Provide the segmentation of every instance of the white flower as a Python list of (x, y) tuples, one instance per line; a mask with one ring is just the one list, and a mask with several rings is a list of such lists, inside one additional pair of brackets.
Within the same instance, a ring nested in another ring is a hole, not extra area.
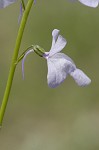
[(78, 0), (78, 1), (87, 6), (92, 7), (97, 7), (99, 4), (99, 0)]
[(75, 64), (74, 63), (71, 58), (66, 55), (62, 53), (59, 53), (65, 46), (67, 42), (66, 41), (60, 34), (59, 36), (59, 30), (55, 29), (54, 29), (52, 33), (52, 38), (53, 36), (52, 42), (52, 46), (49, 52), (45, 52), (44, 56), (42, 57), (46, 58), (48, 67), (48, 72), (47, 76), (48, 84), (51, 88), (54, 88), (61, 84), (65, 79), (68, 75), (72, 76), (76, 83), (80, 86), (87, 86), (91, 81), (87, 75), (85, 75), (85, 73), (79, 69), (77, 69)]
[(0, 8), (4, 8), (9, 5), (17, 1), (15, 0), (0, 0)]
[(32, 52), (36, 52), (38, 55), (42, 57), (42, 56), (47, 60), (48, 70), (47, 78), (49, 87), (54, 88), (61, 84), (66, 78), (68, 75), (72, 76), (76, 83), (80, 86), (87, 86), (91, 81), (89, 77), (82, 71), (80, 69), (76, 68), (76, 66), (72, 59), (63, 53), (60, 53), (60, 52), (65, 46), (67, 42), (66, 41), (60, 34), (59, 36), (59, 30), (55, 29), (54, 29), (52, 33), (52, 37), (53, 37), (52, 41), (52, 45), (50, 51), (48, 52), (44, 52), (44, 50), (38, 46), (31, 46), (32, 49), (29, 50), (24, 53), (24, 56), (22, 62), (22, 69), (23, 79), (24, 77), (24, 63), (26, 58), (28, 54)]

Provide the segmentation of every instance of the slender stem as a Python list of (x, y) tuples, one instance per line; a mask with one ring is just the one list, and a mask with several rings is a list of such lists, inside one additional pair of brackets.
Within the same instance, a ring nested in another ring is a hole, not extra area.
[(27, 4), (24, 12), (23, 15), (20, 25), (18, 33), (16, 40), (16, 42), (14, 52), (12, 58), (12, 62), (10, 68), (7, 82), (4, 95), (0, 110), (0, 127), (2, 124), (3, 119), (7, 104), (11, 89), (12, 84), (15, 71), (16, 67), (16, 63), (18, 56), (19, 49), (20, 47), (23, 34), (24, 30), (27, 20), (32, 4), (34, 0), (28, 0), (28, 3)]

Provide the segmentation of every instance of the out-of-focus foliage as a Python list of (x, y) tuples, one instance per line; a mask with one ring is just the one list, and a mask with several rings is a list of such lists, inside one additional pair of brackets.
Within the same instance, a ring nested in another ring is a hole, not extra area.
[[(37, 56), (36, 54), (30, 54), (27, 58), (25, 64), (25, 80), (22, 80), (21, 63), (17, 66), (9, 101), (4, 119), (3, 126), (2, 130), (0, 130), (0, 149), (3, 150), (47, 150), (67, 150), (99, 150), (99, 66), (98, 68), (99, 60), (99, 9), (98, 7), (95, 9), (87, 7), (76, 2), (74, 3), (62, 0), (49, 0), (51, 1), (41, 0), (43, 1), (38, 0), (33, 8), (32, 8), (25, 31), (20, 51), (20, 53), (32, 44), (37, 44), (44, 48), (47, 51), (49, 51), (51, 44), (51, 33), (54, 28), (60, 29), (62, 35), (66, 38), (68, 43), (63, 52), (72, 58), (79, 67), (91, 78), (92, 82), (88, 87), (84, 88), (78, 87), (75, 83), (72, 78), (68, 77), (65, 82), (55, 89), (51, 89), (48, 87), (46, 77), (47, 73), (47, 69), (46, 60)], [(13, 51), (15, 43), (15, 40), (19, 26), (17, 22), (19, 14), (19, 5), (20, 4), (16, 3), (4, 9), (0, 10), (0, 103), (2, 99), (7, 79), (8, 72)]]

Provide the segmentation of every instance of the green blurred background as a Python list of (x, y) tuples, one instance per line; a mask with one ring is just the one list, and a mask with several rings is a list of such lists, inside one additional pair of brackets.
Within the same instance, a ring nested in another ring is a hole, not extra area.
[[(78, 87), (71, 77), (68, 77), (59, 87), (52, 89), (48, 87), (46, 78), (47, 74), (47, 69), (46, 60), (37, 56), (36, 54), (32, 54), (28, 56), (25, 62), (25, 80), (22, 80), (21, 62), (17, 67), (10, 96), (5, 115), (2, 129), (0, 131), (0, 150), (70, 150), (99, 150), (99, 65), (98, 67), (99, 61), (99, 6), (95, 9), (90, 8), (83, 5), (78, 2), (73, 3), (65, 0), (52, 0), (48, 1), (44, 0), (38, 0), (35, 6), (33, 6), (25, 29), (24, 35), (21, 46), (20, 53), (24, 50), (29, 46), (33, 44), (37, 44), (43, 47), (47, 52), (50, 49), (52, 40), (51, 33), (54, 28), (60, 29), (62, 35), (66, 38), (68, 43), (63, 52), (72, 58), (78, 67), (82, 69), (92, 80), (92, 82), (89, 86), (84, 88)], [(19, 25), (18, 26), (19, 6), (19, 2), (18, 2), (4, 9), (0, 10), (0, 103), (1, 103), (7, 79), (10, 64)]]

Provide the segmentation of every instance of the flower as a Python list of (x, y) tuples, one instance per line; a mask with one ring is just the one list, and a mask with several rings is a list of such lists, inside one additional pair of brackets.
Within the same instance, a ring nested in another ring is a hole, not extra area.
[(91, 80), (89, 78), (84, 72), (77, 68), (72, 59), (63, 53), (60, 53), (60, 52), (65, 46), (67, 42), (66, 41), (60, 34), (59, 36), (59, 30), (55, 29), (54, 29), (52, 33), (52, 37), (53, 37), (52, 41), (52, 45), (50, 51), (48, 52), (44, 52), (46, 53), (42, 56), (45, 58), (46, 58), (48, 67), (48, 72), (47, 76), (48, 84), (51, 88), (54, 88), (61, 84), (65, 79), (68, 75), (72, 76), (73, 78), (79, 86), (85, 86), (89, 84), (90, 84)]
[(60, 34), (59, 36), (59, 30), (55, 29), (52, 32), (52, 44), (51, 48), (49, 52), (44, 52), (44, 50), (38, 46), (33, 46), (33, 49), (31, 49), (25, 52), (22, 62), (22, 73), (24, 78), (24, 62), (26, 58), (27, 55), (31, 52), (35, 52), (40, 56), (46, 59), (47, 61), (48, 70), (47, 79), (49, 87), (54, 88), (60, 85), (66, 78), (69, 74), (72, 77), (79, 86), (86, 86), (91, 83), (91, 81), (89, 77), (81, 70), (77, 68), (76, 67), (76, 66), (72, 59), (63, 53), (60, 53), (61, 50), (65, 47), (67, 42), (66, 41)]
[(90, 7), (94, 7), (94, 8), (98, 6), (99, 4), (99, 0), (77, 0), (80, 2), (85, 5)]
[(0, 8), (4, 8), (9, 5), (17, 1), (15, 0), (0, 0)]

